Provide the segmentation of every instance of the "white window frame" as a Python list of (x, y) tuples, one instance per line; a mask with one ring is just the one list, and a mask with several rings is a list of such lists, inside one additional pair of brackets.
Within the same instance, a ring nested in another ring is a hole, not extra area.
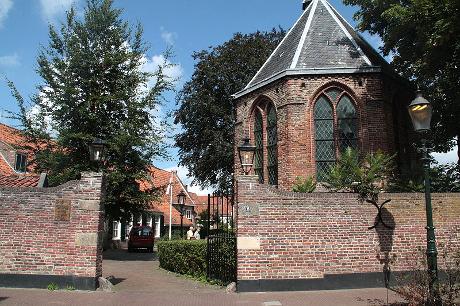
[(113, 221), (113, 225), (112, 223), (113, 229), (112, 240), (120, 240), (121, 228), (121, 222), (117, 221)]
[(186, 212), (186, 218), (190, 220), (192, 219), (192, 213), (191, 209), (187, 209)]
[(161, 229), (161, 217), (160, 215), (156, 215), (154, 216), (155, 224), (155, 232), (154, 230), (155, 236), (156, 238), (160, 237)]
[[(27, 170), (27, 155), (22, 153), (16, 153), (15, 158), (15, 162), (14, 167), (15, 171), (21, 173), (25, 173)], [(20, 170), (17, 166), (18, 162), (18, 159), (22, 159), (20, 161), (20, 166), (21, 166)], [(22, 166), (23, 164), (23, 168)]]

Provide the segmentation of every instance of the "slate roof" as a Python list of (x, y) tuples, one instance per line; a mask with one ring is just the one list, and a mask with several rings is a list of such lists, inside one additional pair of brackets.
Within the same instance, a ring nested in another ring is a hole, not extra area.
[(331, 74), (346, 73), (380, 72), (382, 67), (389, 65), (353, 28), (326, 0), (313, 0), (303, 12), (299, 18), (264, 64), (244, 89), (233, 96), (237, 98), (287, 75)]

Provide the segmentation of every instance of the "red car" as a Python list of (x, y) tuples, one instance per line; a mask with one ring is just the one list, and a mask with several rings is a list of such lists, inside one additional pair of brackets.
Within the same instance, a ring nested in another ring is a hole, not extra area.
[(129, 234), (128, 243), (128, 252), (132, 252), (134, 249), (145, 248), (150, 252), (153, 252), (154, 242), (154, 234), (153, 229), (149, 226), (134, 226), (131, 230)]

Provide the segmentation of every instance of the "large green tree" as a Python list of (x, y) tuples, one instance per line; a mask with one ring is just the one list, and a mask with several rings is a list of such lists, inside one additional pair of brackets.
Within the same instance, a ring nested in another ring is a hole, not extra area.
[(233, 170), (233, 158), (234, 108), (232, 94), (244, 88), (281, 40), (286, 33), (281, 29), (268, 32), (257, 32), (250, 34), (237, 33), (229, 40), (221, 45), (194, 53), (192, 58), (196, 61), (195, 70), (191, 79), (187, 82), (177, 96), (178, 109), (175, 113), (175, 123), (181, 123), (182, 129), (175, 138), (179, 152), (180, 164), (186, 167), (191, 175), (203, 186), (212, 186), (220, 188), (228, 188)]
[[(82, 171), (103, 170), (107, 175), (106, 211), (113, 219), (143, 209), (155, 196), (155, 192), (144, 192), (139, 189), (139, 180), (149, 180), (148, 169), (152, 159), (165, 153), (161, 139), (161, 124), (152, 114), (160, 102), (161, 94), (171, 87), (171, 81), (164, 75), (162, 67), (153, 72), (147, 72), (143, 69), (148, 49), (142, 38), (142, 28), (139, 24), (133, 28), (121, 18), (122, 11), (113, 7), (112, 0), (87, 0), (83, 17), (79, 19), (72, 8), (68, 13), (66, 20), (59, 29), (49, 26), (49, 46), (42, 47), (37, 59), (38, 66), (37, 71), (43, 81), (38, 87), (37, 93), (32, 99), (32, 107), (28, 109), (23, 99), (10, 81), (10, 87), (19, 104), (21, 110), (18, 116), (24, 127), (24, 132), (31, 144), (29, 148), (35, 152), (34, 170), (48, 172), (51, 184), (56, 185), (72, 179), (77, 179)], [(96, 137), (105, 139), (108, 146), (104, 164), (92, 163), (89, 158), (88, 146)]]
[(402, 75), (416, 83), (423, 92), (424, 96), (432, 102), (434, 107), (433, 124), (434, 142), (437, 150), (446, 151), (452, 148), (456, 144), (454, 140), (457, 136), (457, 145), (460, 141), (460, 38), (460, 0), (444, 0), (440, 1), (424, 0), (344, 0), (346, 4), (359, 6), (354, 18), (358, 21), (359, 30), (368, 31), (381, 37), (383, 44), (381, 49), (385, 55), (393, 55), (392, 64)]

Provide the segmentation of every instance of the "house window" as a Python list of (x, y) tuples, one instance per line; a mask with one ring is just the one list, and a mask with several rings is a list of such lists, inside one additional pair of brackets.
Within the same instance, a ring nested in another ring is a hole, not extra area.
[(155, 237), (160, 237), (161, 229), (161, 216), (154, 216), (155, 224)]
[(261, 112), (257, 110), (256, 113), (254, 123), (254, 136), (256, 149), (254, 159), (254, 169), (255, 173), (258, 177), (259, 183), (264, 184), (263, 161), (263, 120)]
[(113, 221), (113, 234), (112, 236), (114, 239), (119, 238), (119, 222), (117, 221)]
[(269, 185), (278, 185), (278, 172), (277, 149), (277, 121), (275, 109), (270, 104), (267, 119), (267, 149), (268, 161), (267, 165)]
[(19, 172), (26, 172), (26, 155), (24, 154), (16, 153), (15, 168), (16, 171)]
[(319, 182), (324, 180), (331, 166), (335, 163), (337, 156), (349, 147), (354, 149), (358, 149), (358, 119), (355, 107), (351, 99), (343, 90), (336, 88), (325, 90), (317, 100), (314, 106), (315, 150), (316, 166), (316, 175)]
[(190, 220), (192, 219), (192, 211), (190, 210), (186, 210), (186, 218)]

